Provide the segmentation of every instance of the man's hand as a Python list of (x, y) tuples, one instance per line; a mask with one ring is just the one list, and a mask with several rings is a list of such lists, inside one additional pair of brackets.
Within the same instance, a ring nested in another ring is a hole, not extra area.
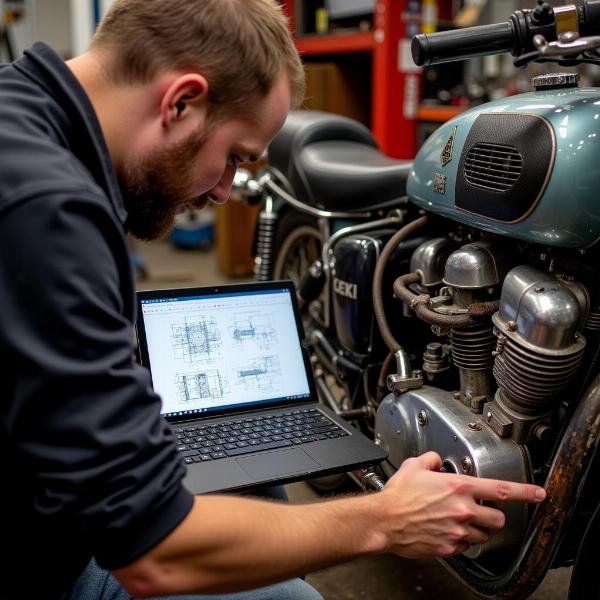
[(472, 544), (483, 544), (489, 538), (488, 530), (501, 529), (506, 521), (504, 515), (500, 510), (478, 504), (477, 500), (540, 502), (546, 497), (544, 488), (532, 485), (438, 472), (442, 465), (440, 457), (433, 451), (416, 458), (408, 459), (377, 496), (384, 503), (389, 515), (381, 526), (390, 528), (387, 532), (382, 529), (382, 533), (387, 535), (387, 549), (391, 552), (410, 558), (441, 557), (463, 552)]

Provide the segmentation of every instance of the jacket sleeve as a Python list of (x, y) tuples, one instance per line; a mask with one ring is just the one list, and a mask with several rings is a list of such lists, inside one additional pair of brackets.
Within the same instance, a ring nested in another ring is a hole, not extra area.
[(5, 407), (0, 414), (14, 456), (29, 479), (33, 509), (42, 519), (58, 519), (79, 532), (100, 564), (109, 570), (129, 564), (163, 539), (185, 518), (192, 506), (192, 497), (180, 484), (185, 471), (176, 453), (174, 435), (160, 415), (160, 398), (151, 390), (148, 372), (133, 361), (133, 329), (127, 314), (131, 309), (132, 284), (126, 244), (119, 223), (88, 194), (88, 200), (58, 195), (30, 200), (0, 215), (0, 360), (7, 366), (8, 390)]

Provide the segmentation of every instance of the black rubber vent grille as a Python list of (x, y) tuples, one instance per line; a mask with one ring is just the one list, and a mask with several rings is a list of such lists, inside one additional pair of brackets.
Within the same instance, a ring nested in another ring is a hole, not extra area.
[(510, 189), (520, 177), (523, 165), (523, 158), (518, 150), (513, 146), (508, 146), (479, 142), (470, 149), (465, 159), (465, 177), (471, 185), (497, 192), (504, 192)]
[(487, 113), (479, 115), (471, 127), (461, 153), (455, 188), (455, 203), (456, 207), (481, 217), (503, 222), (517, 222), (524, 219), (533, 211), (543, 194), (554, 164), (555, 156), (555, 138), (553, 129), (545, 119), (536, 115), (507, 113)]

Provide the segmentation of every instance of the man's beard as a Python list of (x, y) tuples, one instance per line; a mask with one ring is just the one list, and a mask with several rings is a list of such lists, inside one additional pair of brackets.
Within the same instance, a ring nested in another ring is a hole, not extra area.
[(127, 228), (137, 238), (148, 240), (156, 239), (166, 234), (173, 224), (178, 209), (185, 200), (189, 208), (204, 208), (208, 198), (207, 194), (194, 198), (189, 197), (194, 178), (193, 165), (197, 159), (200, 148), (205, 143), (207, 136), (204, 132), (194, 132), (181, 142), (152, 152), (135, 164), (126, 164), (119, 181), (128, 213)]

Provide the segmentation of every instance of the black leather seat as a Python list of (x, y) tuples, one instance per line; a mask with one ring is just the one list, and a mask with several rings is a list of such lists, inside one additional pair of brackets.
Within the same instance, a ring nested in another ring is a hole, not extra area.
[(311, 206), (326, 210), (358, 211), (380, 205), (405, 195), (407, 177), (413, 162), (391, 159), (380, 152), (370, 131), (361, 124), (348, 118), (316, 111), (296, 111), (290, 113), (283, 128), (269, 145), (269, 164), (275, 174), (286, 181), (297, 199)]

